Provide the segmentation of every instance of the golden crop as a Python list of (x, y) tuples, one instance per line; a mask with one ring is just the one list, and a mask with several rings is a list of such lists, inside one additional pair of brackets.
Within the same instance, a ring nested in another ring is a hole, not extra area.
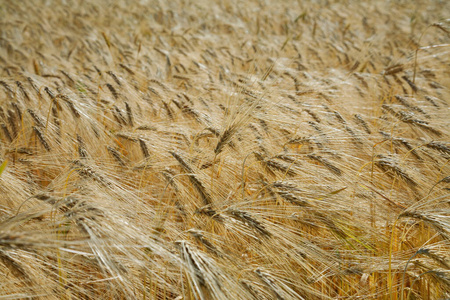
[(450, 2), (440, 1), (197, 1), (124, 1), (63, 0), (0, 1), (0, 299), (446, 299), (450, 297), (450, 97), (449, 62)]

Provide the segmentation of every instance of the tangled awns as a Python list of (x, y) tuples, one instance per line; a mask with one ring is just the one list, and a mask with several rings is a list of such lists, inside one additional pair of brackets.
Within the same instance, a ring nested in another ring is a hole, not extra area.
[(450, 296), (450, 1), (277, 1), (273, 0), (225, 1), (156, 1), (51, 0), (17, 1), (0, 0), (0, 299), (446, 299)]

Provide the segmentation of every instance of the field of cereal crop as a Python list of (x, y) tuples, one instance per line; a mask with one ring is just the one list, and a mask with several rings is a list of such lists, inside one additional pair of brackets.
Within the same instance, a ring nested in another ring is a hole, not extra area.
[(273, 0), (227, 1), (129, 1), (57, 0), (0, 1), (0, 299), (450, 299), (450, 1), (277, 1)]

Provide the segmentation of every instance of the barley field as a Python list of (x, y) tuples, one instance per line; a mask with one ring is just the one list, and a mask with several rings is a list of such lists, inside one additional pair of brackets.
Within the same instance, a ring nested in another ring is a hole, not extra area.
[(0, 0), (0, 299), (450, 299), (450, 1), (277, 1), (273, 0), (187, 1)]

